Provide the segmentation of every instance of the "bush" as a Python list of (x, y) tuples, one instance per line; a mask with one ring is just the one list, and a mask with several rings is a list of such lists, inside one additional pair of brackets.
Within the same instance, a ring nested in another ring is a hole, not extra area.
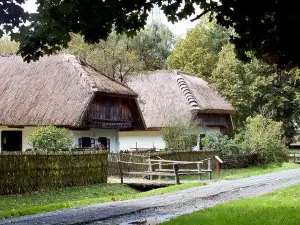
[(47, 126), (45, 127), (38, 127), (28, 138), (28, 143), (32, 146), (33, 146), (35, 150), (42, 151), (50, 152), (57, 151), (69, 151), (72, 145), (72, 137), (67, 136), (67, 130), (65, 129), (59, 128), (52, 126)]
[(231, 137), (228, 135), (220, 133), (211, 133), (211, 134), (207, 136), (202, 139), (202, 146), (203, 144), (205, 150), (209, 150), (213, 149), (218, 151), (223, 155), (229, 155), (245, 153), (245, 150), (243, 144), (243, 135), (237, 134), (235, 136)]
[(244, 145), (245, 143), (246, 148), (250, 149), (253, 153), (257, 153), (260, 157), (260, 158), (266, 162), (276, 162), (281, 163), (287, 160), (288, 158), (287, 150), (282, 141), (282, 122), (277, 122), (262, 116), (263, 115), (259, 115), (253, 118), (248, 117), (246, 121), (246, 125), (244, 134), (245, 138)]
[(287, 150), (284, 145), (282, 141), (282, 132), (281, 134), (282, 122), (277, 122), (262, 116), (263, 115), (259, 115), (254, 118), (247, 118), (245, 129), (241, 132), (231, 137), (220, 133), (213, 133), (209, 135), (203, 139), (203, 144), (205, 149), (214, 149), (220, 151), (220, 153), (224, 155), (239, 154), (254, 154), (259, 155), (257, 161), (267, 163), (272, 162), (276, 162), (281, 163), (287, 160), (288, 158)]
[(197, 136), (199, 132), (194, 127), (187, 125), (183, 123), (177, 122), (170, 126), (163, 128), (161, 131), (162, 136), (166, 143), (166, 147), (168, 148), (183, 149), (192, 148), (197, 145)]

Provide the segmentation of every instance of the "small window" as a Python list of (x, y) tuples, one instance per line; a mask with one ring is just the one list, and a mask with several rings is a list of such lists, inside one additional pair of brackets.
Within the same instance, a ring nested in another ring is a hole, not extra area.
[(105, 150), (111, 151), (110, 150), (110, 139), (108, 139), (105, 137), (99, 137), (98, 140), (98, 144), (100, 145), (100, 149)]
[(92, 141), (90, 137), (81, 137), (79, 140), (79, 144), (80, 148), (88, 148), (92, 146)]

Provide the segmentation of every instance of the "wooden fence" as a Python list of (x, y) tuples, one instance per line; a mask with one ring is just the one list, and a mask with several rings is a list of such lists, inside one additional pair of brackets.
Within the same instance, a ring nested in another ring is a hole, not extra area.
[[(129, 153), (109, 153), (109, 163), (108, 176), (119, 176), (118, 161), (122, 161), (138, 163), (146, 163), (148, 159), (156, 159), (161, 158), (166, 160), (185, 161), (200, 161), (211, 157), (211, 168), (214, 168), (215, 161), (214, 158), (215, 155), (219, 155), (217, 151), (185, 151), (179, 150), (181, 151), (173, 151), (153, 152), (149, 153), (135, 152), (133, 154)], [(144, 171), (148, 170), (148, 166), (140, 164), (127, 164), (123, 166), (123, 171), (127, 173), (135, 171)], [(188, 165), (184, 165), (184, 169), (193, 169), (195, 166), (187, 164)], [(154, 169), (158, 169), (157, 165)], [(207, 167), (207, 164), (205, 164), (204, 167)]]
[(66, 153), (35, 153), (30, 152), (26, 153), (0, 153), (0, 195), (9, 194), (24, 193), (47, 189), (51, 189), (70, 186), (80, 186), (107, 182), (108, 160), (108, 152), (88, 152)]

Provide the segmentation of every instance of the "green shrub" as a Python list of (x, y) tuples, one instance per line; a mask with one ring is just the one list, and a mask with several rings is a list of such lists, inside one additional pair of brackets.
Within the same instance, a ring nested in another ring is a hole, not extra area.
[(228, 135), (220, 133), (211, 133), (211, 134), (207, 136), (202, 139), (202, 146), (203, 144), (205, 150), (209, 150), (213, 149), (219, 151), (221, 154), (226, 155), (237, 154), (244, 153), (245, 151), (243, 144), (243, 135), (237, 134), (235, 136), (231, 137)]
[(161, 129), (161, 132), (162, 136), (166, 143), (166, 147), (168, 148), (183, 149), (191, 148), (197, 145), (197, 136), (199, 133), (195, 127), (187, 125), (186, 124), (181, 122), (176, 122), (178, 123), (174, 123), (170, 126)]
[(72, 145), (72, 137), (67, 136), (67, 130), (62, 128), (58, 128), (53, 126), (46, 126), (44, 127), (38, 127), (28, 138), (28, 143), (32, 146), (33, 146), (35, 150), (40, 151), (45, 151), (49, 152), (56, 151), (65, 151), (70, 150), (70, 149)]
[(287, 150), (284, 145), (282, 141), (282, 122), (277, 122), (262, 116), (263, 115), (259, 115), (253, 118), (247, 118), (246, 125), (242, 132), (238, 133), (231, 137), (220, 133), (213, 133), (209, 135), (204, 138), (202, 143), (207, 150), (212, 149), (218, 150), (221, 154), (226, 155), (237, 154), (254, 153), (258, 155), (258, 162), (276, 162), (281, 163), (287, 160)]
[(282, 141), (282, 122), (277, 122), (262, 116), (263, 115), (259, 115), (253, 118), (248, 117), (246, 121), (246, 125), (244, 135), (245, 136), (244, 145), (254, 153), (258, 153), (261, 159), (267, 162), (276, 162), (281, 163), (287, 160), (288, 156), (287, 152), (288, 152)]

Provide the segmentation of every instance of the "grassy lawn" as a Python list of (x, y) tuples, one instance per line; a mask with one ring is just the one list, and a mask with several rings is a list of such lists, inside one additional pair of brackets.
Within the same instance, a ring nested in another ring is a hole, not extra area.
[(263, 225), (293, 225), (300, 224), (300, 184), (289, 188), (276, 191), (261, 197), (256, 197), (234, 201), (225, 203), (184, 216), (179, 217), (161, 224), (163, 225), (181, 225), (185, 224), (194, 225)]
[[(232, 169), (227, 169), (221, 170), (220, 179), (224, 179), (229, 180), (243, 178), (255, 175), (259, 175), (263, 174), (277, 171), (282, 170), (300, 168), (300, 164), (290, 163), (283, 163), (281, 167), (275, 164), (271, 164), (256, 166), (246, 168)], [(189, 175), (187, 176), (181, 176), (180, 179), (183, 180), (199, 180), (199, 176), (193, 175)], [(212, 179), (217, 179), (216, 174), (213, 170), (212, 175)], [(202, 176), (202, 179), (208, 179), (208, 175), (206, 174)]]
[(140, 192), (126, 185), (116, 184), (106, 184), (90, 186), (88, 188), (84, 187), (73, 187), (50, 191), (44, 191), (23, 195), (0, 196), (0, 218), (6, 218), (10, 217), (34, 214), (53, 211), (65, 208), (69, 208), (104, 202), (124, 200), (168, 193), (174, 191), (194, 187), (203, 185), (205, 183), (197, 182), (191, 182), (175, 186), (171, 186), (164, 188), (160, 188), (145, 192)]
[[(138, 191), (126, 185), (116, 184), (106, 184), (89, 186), (88, 188), (84, 187), (73, 187), (50, 191), (44, 191), (23, 195), (0, 196), (0, 219), (5, 218), (39, 213), (53, 211), (65, 208), (70, 208), (92, 204), (113, 201), (118, 201), (156, 195), (165, 194), (174, 191), (202, 185), (205, 183), (195, 182), (191, 182), (175, 186), (171, 186), (164, 188), (160, 188), (145, 192)], [(267, 173), (280, 170), (287, 169), (300, 168), (300, 165), (291, 163), (285, 163), (280, 167), (274, 164), (253, 167), (241, 169), (233, 169), (221, 170), (221, 179), (234, 179)], [(192, 180), (199, 179), (199, 176), (182, 176), (181, 180), (187, 179)], [(216, 178), (214, 172), (212, 178)], [(203, 179), (207, 179), (207, 177), (203, 177)]]

